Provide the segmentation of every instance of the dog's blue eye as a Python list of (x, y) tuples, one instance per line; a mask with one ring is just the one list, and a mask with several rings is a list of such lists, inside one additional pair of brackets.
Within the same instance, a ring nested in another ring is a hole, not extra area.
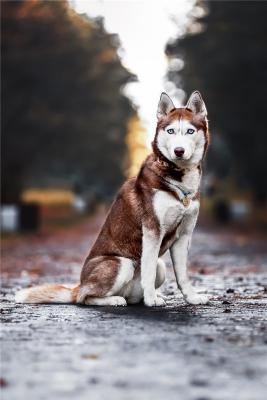
[(173, 134), (174, 133), (174, 129), (167, 129), (167, 131), (169, 134)]
[(196, 131), (193, 129), (188, 129), (187, 132), (187, 134), (192, 134)]

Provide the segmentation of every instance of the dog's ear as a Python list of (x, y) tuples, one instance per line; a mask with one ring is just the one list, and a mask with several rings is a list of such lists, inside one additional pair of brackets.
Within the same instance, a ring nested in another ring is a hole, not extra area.
[(169, 96), (165, 93), (163, 92), (160, 97), (160, 100), (158, 105), (157, 114), (157, 118), (159, 119), (168, 114), (171, 110), (175, 108), (174, 104), (173, 103)]
[(194, 114), (199, 114), (203, 117), (206, 118), (207, 116), (207, 110), (205, 104), (199, 91), (194, 91), (191, 95), (187, 103), (186, 108), (188, 108), (192, 110)]

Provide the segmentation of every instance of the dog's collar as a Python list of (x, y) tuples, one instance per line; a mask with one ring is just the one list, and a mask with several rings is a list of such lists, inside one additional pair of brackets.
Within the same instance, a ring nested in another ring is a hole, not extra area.
[[(172, 182), (171, 182), (160, 175), (152, 169), (150, 170), (156, 175), (163, 181), (169, 185), (175, 187), (173, 188), (178, 189), (178, 195), (179, 199), (183, 204), (186, 208), (188, 206), (193, 198), (189, 197), (189, 196), (194, 192), (186, 188), (182, 185), (176, 184)], [(163, 162), (165, 161), (160, 161)]]
[(178, 189), (178, 193), (180, 201), (182, 202), (185, 207), (187, 207), (190, 203), (192, 199), (190, 196), (190, 195), (194, 192), (190, 190), (185, 188), (183, 185), (175, 184), (166, 179), (161, 177), (167, 184), (172, 186)]

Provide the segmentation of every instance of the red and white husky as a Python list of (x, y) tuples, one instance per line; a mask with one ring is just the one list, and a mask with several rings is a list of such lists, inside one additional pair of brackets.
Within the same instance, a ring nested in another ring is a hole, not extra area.
[(168, 249), (170, 252), (178, 286), (187, 302), (191, 304), (204, 304), (208, 302), (208, 297), (202, 294), (198, 294), (189, 281), (187, 273), (187, 256), (193, 230), (197, 220), (199, 209), (199, 189), (201, 177), (201, 165), (208, 145), (209, 139), (206, 107), (199, 92), (194, 91), (185, 108), (176, 108), (167, 94), (162, 93), (157, 112), (158, 123), (153, 144), (153, 152), (144, 162), (137, 176), (126, 181), (120, 190), (109, 212), (101, 231), (84, 264), (79, 285), (73, 289), (59, 285), (49, 284), (21, 290), (16, 295), (16, 301), (24, 303), (78, 303), (88, 305), (111, 306), (124, 306), (142, 301), (147, 306), (161, 306), (165, 304), (163, 297), (157, 290), (165, 281), (165, 266), (160, 258)]

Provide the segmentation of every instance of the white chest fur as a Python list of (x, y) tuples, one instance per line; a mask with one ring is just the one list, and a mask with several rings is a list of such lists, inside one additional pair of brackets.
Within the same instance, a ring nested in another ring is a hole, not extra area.
[(195, 194), (198, 190), (200, 182), (200, 179), (201, 177), (199, 169), (195, 168), (192, 168), (186, 172), (182, 179), (182, 184), (189, 190)]
[(192, 200), (188, 206), (186, 207), (178, 200), (173, 197), (172, 195), (165, 191), (157, 190), (154, 195), (153, 202), (154, 210), (160, 224), (161, 235), (164, 235), (168, 231), (178, 225), (181, 220), (186, 216), (194, 215), (198, 212), (199, 204), (198, 200)]

